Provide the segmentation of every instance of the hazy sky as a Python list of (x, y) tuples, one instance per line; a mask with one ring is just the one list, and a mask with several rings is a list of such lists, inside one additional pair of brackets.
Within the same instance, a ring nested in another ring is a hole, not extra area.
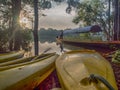
[(63, 4), (55, 6), (54, 8), (47, 10), (41, 11), (46, 15), (48, 16), (42, 17), (39, 16), (39, 28), (49, 28), (62, 29), (71, 28), (75, 28), (79, 26), (77, 25), (76, 25), (73, 23), (72, 22), (73, 17), (75, 16), (75, 12), (74, 11), (70, 14), (67, 14), (65, 11), (65, 10), (67, 6), (67, 4), (64, 4), (63, 2)]

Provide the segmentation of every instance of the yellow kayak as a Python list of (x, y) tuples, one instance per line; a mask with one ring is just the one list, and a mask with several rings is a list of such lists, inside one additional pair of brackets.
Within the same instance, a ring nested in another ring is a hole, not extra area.
[(115, 79), (113, 71), (111, 67), (111, 66), (108, 61), (99, 54), (96, 52), (92, 50), (82, 50), (80, 51), (73, 51), (67, 52), (60, 56), (59, 57), (56, 61), (56, 66), (57, 72), (59, 79), (60, 82), (63, 89), (64, 90), (118, 90)]
[[(5, 68), (5, 65), (7, 68), (9, 65), (9, 68), (12, 67), (18, 66), (24, 64), (22, 63), (26, 64), (24, 63), (29, 63), (31, 61), (37, 60), (37, 58), (41, 59), (42, 61), (42, 57), (44, 59), (45, 58), (55, 54), (56, 53), (50, 53), (46, 54), (42, 54), (38, 56), (26, 57), (13, 60), (5, 62), (0, 63), (0, 71), (1, 69), (1, 68)], [(4, 67), (3, 67), (3, 66), (4, 66)]]
[(24, 51), (16, 51), (8, 53), (0, 54), (0, 63), (3, 62), (5, 62), (16, 59), (23, 57), (24, 53)]
[(52, 54), (44, 56), (45, 57), (41, 57), (34, 60), (33, 59), (30, 61), (23, 63), (23, 62), (21, 63), (5, 66), (0, 67), (0, 90), (32, 90), (38, 85), (47, 77), (49, 76), (51, 72), (55, 69), (55, 67), (54, 63), (56, 59), (58, 56), (57, 54), (53, 53)]

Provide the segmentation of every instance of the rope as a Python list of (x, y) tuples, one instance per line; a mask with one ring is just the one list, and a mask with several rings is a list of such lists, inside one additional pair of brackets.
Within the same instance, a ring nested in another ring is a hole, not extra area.
[(91, 74), (89, 78), (90, 78), (90, 81), (96, 81), (97, 84), (97, 80), (101, 81), (105, 86), (109, 88), (109, 90), (115, 90), (110, 84), (110, 83), (101, 76), (97, 75)]

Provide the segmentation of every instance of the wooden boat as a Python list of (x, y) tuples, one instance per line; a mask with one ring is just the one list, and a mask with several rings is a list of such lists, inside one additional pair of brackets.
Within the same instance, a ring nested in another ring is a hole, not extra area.
[(12, 60), (17, 59), (23, 57), (24, 53), (24, 51), (15, 51), (13, 52), (0, 54), (0, 63)]
[(120, 42), (118, 41), (107, 41), (106, 37), (105, 36), (100, 27), (101, 26), (96, 25), (92, 25), (92, 26), (81, 27), (73, 29), (68, 30), (64, 30), (61, 34), (62, 38), (63, 38), (63, 42), (66, 44), (73, 45), (73, 46), (82, 47), (88, 49), (93, 49), (98, 51), (102, 51), (102, 49), (106, 49), (104, 51), (110, 52), (111, 51), (115, 51), (115, 50), (120, 48)]
[(20, 63), (11, 65), (0, 67), (0, 90), (32, 90), (47, 77), (49, 76), (51, 72), (55, 69), (55, 67), (54, 63), (56, 59), (58, 56), (57, 54), (53, 53), (52, 54), (45, 56), (41, 58), (41, 57), (34, 60), (23, 63), (24, 62)]
[(118, 41), (111, 41), (107, 42), (103, 41), (86, 41), (88, 42), (84, 41), (80, 41), (68, 40), (64, 40), (64, 43), (67, 44), (72, 45), (78, 47), (82, 47), (88, 49), (94, 49), (98, 51), (102, 51), (102, 49), (104, 49), (108, 51), (109, 52), (110, 51), (114, 51), (120, 48), (120, 42)]
[(63, 89), (64, 90), (118, 90), (117, 85), (116, 87), (116, 82), (115, 80), (113, 71), (108, 61), (99, 54), (96, 52), (92, 50), (82, 50), (80, 51), (75, 51), (67, 52), (59, 57), (56, 61), (56, 67), (59, 80)]

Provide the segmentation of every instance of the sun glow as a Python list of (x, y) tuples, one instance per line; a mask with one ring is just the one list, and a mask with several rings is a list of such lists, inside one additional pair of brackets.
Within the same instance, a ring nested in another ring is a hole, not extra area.
[(29, 22), (27, 18), (25, 17), (21, 18), (20, 19), (20, 25), (23, 27), (27, 27)]
[(28, 19), (24, 17), (20, 19), (20, 23), (27, 23), (28, 21)]

